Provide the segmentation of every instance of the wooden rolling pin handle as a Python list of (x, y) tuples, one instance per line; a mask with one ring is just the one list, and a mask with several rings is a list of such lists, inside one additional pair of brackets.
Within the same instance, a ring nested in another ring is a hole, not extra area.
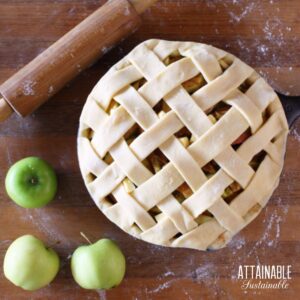
[(58, 91), (68, 82), (75, 77), (83, 70), (88, 67), (109, 50), (111, 47), (137, 29), (140, 22), (139, 14), (157, 0), (132, 0), (132, 4), (125, 0), (110, 0), (51, 46), (18, 72), (1, 85), (0, 92), (4, 100), (0, 98), (0, 120), (6, 118), (12, 113), (12, 109), (20, 115), (25, 116), (32, 112)]
[(11, 116), (11, 115), (14, 111), (13, 110), (6, 101), (2, 98), (0, 98), (0, 122), (2, 122), (4, 121)]

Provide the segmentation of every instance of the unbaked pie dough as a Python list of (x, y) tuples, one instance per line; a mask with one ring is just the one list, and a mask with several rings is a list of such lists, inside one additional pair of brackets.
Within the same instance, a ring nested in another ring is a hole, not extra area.
[(108, 218), (129, 234), (148, 242), (164, 246), (192, 248), (202, 250), (222, 248), (238, 232), (257, 216), (277, 187), (283, 163), (288, 127), (284, 112), (276, 93), (253, 69), (234, 56), (224, 51), (208, 45), (189, 42), (175, 42), (160, 40), (148, 40), (139, 45), (107, 72), (97, 84), (89, 96), (81, 114), (78, 141), (78, 155), (82, 174), (87, 188), (95, 203)]

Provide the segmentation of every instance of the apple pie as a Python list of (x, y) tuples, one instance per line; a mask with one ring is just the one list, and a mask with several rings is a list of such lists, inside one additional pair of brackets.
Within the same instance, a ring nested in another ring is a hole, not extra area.
[(217, 249), (226, 245), (230, 239), (256, 217), (268, 201), (278, 184), (283, 165), (288, 126), (282, 106), (275, 92), (253, 69), (233, 55), (209, 45), (191, 42), (177, 42), (161, 40), (149, 40), (140, 44), (106, 73), (91, 92), (81, 114), (78, 138), (78, 154), (81, 172), (86, 186), (95, 203), (109, 219), (129, 234), (148, 242), (164, 246), (192, 248), (202, 250)]

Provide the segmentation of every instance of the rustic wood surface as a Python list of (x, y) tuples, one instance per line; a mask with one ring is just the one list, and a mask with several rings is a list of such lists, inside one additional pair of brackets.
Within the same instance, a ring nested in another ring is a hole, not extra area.
[[(267, 206), (256, 220), (234, 238), (228, 247), (219, 251), (206, 253), (192, 250), (163, 248), (136, 240), (123, 232), (107, 220), (92, 202), (85, 188), (79, 172), (76, 154), (76, 137), (79, 116), (87, 95), (100, 77), (116, 62), (139, 42), (153, 37), (177, 40), (191, 40), (209, 43), (232, 52), (255, 68), (277, 89), (300, 94), (300, 35), (300, 0), (259, 0), (255, 1), (231, 0), (180, 0), (174, 1), (160, 1), (143, 15), (143, 25), (136, 33), (102, 58), (100, 62), (82, 74), (51, 100), (26, 120), (14, 116), (4, 124), (0, 124), (0, 268), (0, 299), (205, 299), (297, 299), (300, 292), (300, 234), (299, 227), (300, 205), (300, 160), (300, 120), (295, 124), (289, 136), (285, 166), (280, 185)], [(2, 82), (106, 1), (95, 0), (0, 0), (0, 82)], [(9, 283), (3, 276), (2, 263), (6, 249), (16, 237), (29, 233), (36, 235), (57, 250), (61, 258), (61, 269), (58, 276), (50, 286), (33, 293), (25, 292)], [(76, 247), (85, 242), (79, 234), (82, 230), (93, 242), (102, 237), (108, 237), (117, 241), (127, 257), (127, 269), (126, 278), (119, 287), (109, 291), (86, 291), (78, 287), (73, 280), (70, 271), (70, 256)], [(39, 156), (49, 161), (56, 169), (59, 179), (59, 189), (56, 199), (45, 208), (28, 210), (17, 207), (5, 194), (4, 180), (7, 170), (15, 161), (30, 155)], [(241, 289), (241, 282), (237, 279), (238, 265), (268, 264), (292, 265), (292, 278), (288, 290), (250, 290), (246, 292)]]
[(66, 34), (39, 55), (23, 68), (12, 76), (1, 85), (1, 93), (3, 97), (18, 114), (24, 117), (32, 113), (40, 106), (84, 70), (92, 65), (120, 40), (124, 39), (138, 28), (141, 21), (140, 16), (131, 4), (125, 0), (114, 0), (108, 2), (101, 6)]

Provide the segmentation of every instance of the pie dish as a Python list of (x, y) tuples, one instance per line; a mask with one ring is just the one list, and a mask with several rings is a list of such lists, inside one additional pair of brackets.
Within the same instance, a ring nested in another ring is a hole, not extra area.
[(81, 114), (78, 141), (78, 154), (81, 172), (86, 186), (95, 203), (108, 218), (129, 234), (148, 242), (164, 246), (192, 248), (202, 250), (217, 249), (225, 246), (231, 238), (255, 218), (266, 204), (278, 184), (283, 164), (288, 127), (284, 112), (276, 93), (252, 68), (233, 55), (209, 45), (191, 42), (177, 42), (161, 40), (149, 40), (140, 44), (106, 73), (91, 92)]

